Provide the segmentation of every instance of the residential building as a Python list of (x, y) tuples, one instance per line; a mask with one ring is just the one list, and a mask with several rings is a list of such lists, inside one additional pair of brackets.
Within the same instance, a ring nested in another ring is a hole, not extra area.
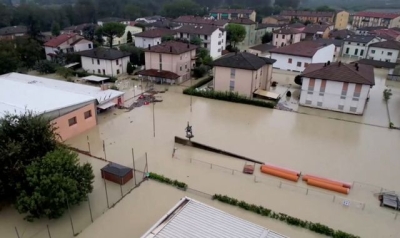
[(383, 41), (370, 44), (368, 48), (368, 52), (367, 59), (371, 59), (377, 61), (383, 61), (393, 63), (398, 63), (400, 56), (399, 54), (400, 50), (400, 42), (391, 40), (387, 40), (389, 41)]
[(256, 12), (255, 10), (247, 9), (214, 9), (210, 11), (210, 16), (214, 18), (215, 19), (226, 19), (230, 20), (233, 19), (237, 19), (244, 18), (249, 19), (255, 22), (256, 20)]
[(312, 40), (320, 38), (324, 38), (325, 39), (329, 38), (330, 29), (329, 25), (323, 24), (309, 24), (302, 30), (302, 34), (301, 38), (305, 40)]
[(380, 29), (371, 31), (369, 34), (386, 40), (390, 40), (399, 41), (400, 43), (400, 30), (394, 30), (394, 28), (390, 28), (388, 29)]
[(136, 47), (141, 48), (146, 48), (149, 46), (147, 45), (153, 46), (161, 43), (162, 41), (162, 37), (167, 36), (175, 37), (176, 32), (172, 30), (164, 28), (158, 28), (160, 29), (155, 29), (142, 32), (135, 34), (135, 40), (134, 42)]
[(269, 51), (276, 48), (277, 47), (269, 43), (265, 43), (267, 44), (262, 44), (251, 47), (246, 51), (248, 52), (257, 55), (257, 56), (270, 58), (271, 55)]
[[(132, 36), (132, 40), (135, 41), (134, 35), (143, 31), (141, 27), (126, 25), (124, 34), (120, 37), (114, 37), (113, 40), (113, 46), (115, 46), (128, 43), (127, 40), (128, 32), (130, 32)], [(108, 39), (107, 37), (103, 37), (104, 39), (104, 45), (108, 46), (109, 44)]]
[(349, 37), (344, 40), (342, 52), (342, 56), (345, 57), (349, 57), (366, 58), (368, 50), (368, 46), (371, 44), (382, 41), (381, 40), (381, 39), (374, 36), (373, 36), (354, 35)]
[(355, 31), (357, 35), (370, 35), (370, 32), (372, 32), (376, 30), (387, 29), (387, 27), (381, 26), (372, 26), (368, 27), (361, 27), (356, 29)]
[(146, 77), (146, 79), (159, 83), (168, 83), (170, 84), (182, 82), (191, 78), (191, 69), (195, 67), (196, 50), (198, 46), (176, 41), (170, 41), (148, 47), (145, 51), (145, 70), (139, 72), (139, 75)]
[(63, 29), (63, 34), (69, 34), (76, 33), (83, 36), (83, 31), (84, 33), (85, 28), (92, 27), (97, 27), (97, 25), (92, 23), (86, 23), (82, 24), (74, 26), (70, 26)]
[(52, 60), (59, 53), (71, 53), (83, 51), (94, 48), (93, 47), (93, 43), (90, 41), (85, 39), (81, 36), (75, 33), (71, 33), (73, 34), (62, 34), (46, 42), (44, 45), (46, 57), (47, 60)]
[[(184, 197), (145, 233), (141, 238), (154, 238), (158, 237), (169, 238), (174, 238), (178, 237), (182, 234), (185, 234), (184, 237), (235, 237), (258, 238), (288, 238), (271, 230), (232, 215), (228, 213), (215, 208), (190, 198)], [(186, 224), (196, 224), (192, 226)]]
[(262, 42), (262, 37), (263, 37), (265, 33), (271, 33), (272, 36), (272, 32), (275, 30), (282, 28), (283, 25), (277, 24), (258, 24), (255, 30), (255, 38), (254, 43), (257, 44), (261, 44)]
[(265, 24), (289, 24), (290, 20), (289, 19), (279, 15), (273, 15), (271, 16), (265, 17), (262, 19), (262, 23)]
[(301, 31), (294, 28), (286, 27), (273, 31), (273, 35), (272, 44), (277, 47), (281, 47), (297, 43), (301, 41), (302, 32)]
[(156, 23), (154, 22), (165, 20), (165, 18), (161, 16), (155, 15), (156, 16), (151, 16), (138, 18), (134, 21), (136, 22), (143, 23)]
[(342, 29), (344, 30), (336, 30), (330, 31), (329, 36), (330, 38), (337, 39), (344, 39), (348, 37), (349, 36), (355, 35), (355, 32), (351, 31), (347, 29)]
[(400, 27), (400, 14), (398, 13), (373, 12), (359, 12), (354, 15), (353, 18), (352, 26), (356, 28), (369, 27), (376, 27), (381, 26), (386, 28), (399, 27)]
[(80, 134), (96, 126), (98, 112), (119, 105), (123, 105), (123, 99), (124, 93), (119, 91), (64, 81), (16, 73), (11, 73), (0, 76), (0, 118), (8, 113), (21, 114), (30, 111), (48, 118), (56, 128), (56, 133), (60, 135), (60, 139), (64, 141)]
[(184, 25), (174, 31), (178, 32), (176, 34), (177, 38), (185, 39), (189, 40), (195, 37), (201, 38), (202, 44), (201, 46), (209, 50), (210, 56), (215, 59), (221, 56), (223, 51), (226, 47), (226, 31), (223, 29), (216, 26), (208, 25)]
[(130, 53), (108, 48), (95, 48), (95, 49), (84, 51), (76, 53), (81, 56), (81, 64), (83, 69), (90, 73), (101, 75), (116, 76), (126, 73), (127, 64), (130, 60)]
[(304, 30), (306, 26), (304, 24), (297, 22), (296, 23), (290, 24), (285, 27), (287, 27), (296, 29), (300, 31), (303, 31)]
[(114, 17), (106, 17), (108, 18), (103, 18), (98, 20), (96, 25), (103, 26), (103, 24), (108, 23), (115, 22), (122, 23), (128, 21), (130, 21), (125, 19)]
[(343, 40), (335, 39), (325, 39), (319, 38), (321, 39), (316, 39), (315, 41), (320, 43), (322, 44), (329, 45), (333, 44), (335, 47), (333, 58), (333, 62), (339, 61), (338, 60), (341, 54), (342, 50)]
[(318, 108), (342, 112), (354, 114), (363, 114), (369, 96), (370, 88), (375, 84), (374, 75), (374, 71), (372, 66), (355, 63), (356, 64), (346, 64), (339, 62), (333, 63), (329, 63), (310, 64), (301, 75), (302, 79), (301, 91), (299, 104), (303, 106)]
[(188, 15), (190, 16), (180, 16), (172, 21), (180, 25), (211, 25), (223, 28), (228, 24), (229, 20), (227, 19), (215, 19), (212, 17), (208, 17), (192, 16)]
[(301, 72), (310, 64), (315, 63), (319, 63), (331, 61), (332, 62), (335, 51), (335, 47), (333, 44), (327, 45), (323, 43), (315, 41), (303, 41), (301, 42), (282, 47), (270, 50), (271, 58), (275, 59), (276, 61), (274, 65), (274, 68), (286, 70), (290, 71)]
[(347, 29), (350, 17), (350, 16), (349, 12), (345, 11), (338, 11), (335, 16), (334, 23), (334, 29), (341, 30)]
[(256, 32), (255, 30), (257, 25), (253, 20), (245, 18), (241, 18), (239, 19), (234, 19), (230, 20), (230, 23), (235, 24), (237, 24), (243, 26), (246, 30), (246, 35), (244, 40), (236, 45), (239, 49), (245, 49), (256, 44), (255, 42), (255, 38)]
[(270, 86), (272, 75), (272, 66), (276, 60), (273, 59), (262, 57), (246, 52), (237, 52), (225, 55), (213, 62), (213, 73), (214, 77), (213, 88), (217, 91), (226, 91), (235, 92), (246, 97), (253, 98), (254, 93), (258, 90), (268, 91)]
[(285, 10), (280, 13), (280, 15), (290, 20), (295, 19), (297, 19), (303, 22), (309, 21), (313, 23), (317, 23), (324, 22), (334, 23), (335, 13), (333, 12), (328, 12), (308, 11), (303, 11), (289, 10)]
[(395, 63), (388, 62), (384, 61), (380, 61), (371, 59), (361, 59), (359, 60), (351, 63), (356, 63), (360, 64), (369, 65), (375, 68), (383, 69), (387, 69), (388, 75), (394, 74), (398, 75), (400, 75), (399, 73), (396, 74), (396, 66), (400, 71), (400, 68), (398, 68), (399, 64)]
[(142, 23), (144, 27), (144, 31), (155, 29), (163, 28), (166, 29), (175, 29), (180, 27), (181, 25), (172, 21), (168, 19), (164, 19), (151, 23)]
[(18, 37), (25, 36), (27, 33), (27, 27), (25, 26), (8, 26), (10, 27), (6, 27), (0, 28), (0, 40), (13, 40)]

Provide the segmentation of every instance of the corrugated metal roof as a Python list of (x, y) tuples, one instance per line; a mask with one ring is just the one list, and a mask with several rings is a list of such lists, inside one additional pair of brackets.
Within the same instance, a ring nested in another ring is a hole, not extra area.
[(214, 238), (212, 237), (221, 238), (288, 238), (284, 236), (258, 225), (234, 216), (210, 206), (192, 199), (185, 197), (155, 225), (141, 238)]

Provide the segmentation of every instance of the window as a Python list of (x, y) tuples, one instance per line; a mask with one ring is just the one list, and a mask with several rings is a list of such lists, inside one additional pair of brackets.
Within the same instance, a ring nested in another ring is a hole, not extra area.
[(233, 80), (235, 77), (235, 70), (236, 69), (232, 68), (231, 69), (230, 75)]
[(185, 63), (185, 69), (187, 69), (187, 65)]
[(116, 63), (116, 65), (119, 65), (119, 60), (117, 58)]
[(92, 64), (94, 64), (94, 59), (92, 57)]
[(390, 62), (390, 60), (386, 59), (385, 62)]
[(180, 55), (180, 60), (182, 60), (182, 55)]
[(357, 47), (358, 46), (361, 44), (357, 43)]
[(364, 52), (364, 50), (361, 50), (360, 55), (361, 56), (363, 56)]
[(208, 46), (208, 44), (206, 43), (204, 43), (204, 48), (207, 48)]
[(322, 102), (317, 102), (317, 106), (320, 107), (322, 107)]
[(356, 112), (357, 108), (358, 107), (350, 107), (350, 112)]
[(103, 71), (103, 75), (105, 75), (105, 69), (101, 70)]
[(98, 74), (102, 73), (101, 72), (100, 68), (99, 70), (98, 68)]
[(289, 58), (288, 61), (289, 64), (293, 63), (292, 62), (292, 58)]
[(366, 46), (366, 44), (363, 44), (363, 46)]
[(162, 60), (162, 54), (159, 54), (159, 61), (161, 64)]
[(95, 70), (91, 70), (93, 71), (93, 74), (95, 74)]
[(349, 49), (351, 49), (347, 47), (346, 50), (346, 54), (349, 54)]
[(301, 67), (302, 63), (301, 62), (297, 62), (297, 67)]
[(319, 94), (320, 96), (324, 96), (326, 85), (327, 81), (325, 80), (321, 80), (320, 93)]
[(119, 73), (120, 75), (120, 70), (118, 68), (116, 72), (118, 76)]
[(84, 113), (84, 118), (87, 119), (91, 117), (92, 117), (92, 111), (90, 110), (85, 112)]
[(312, 95), (314, 90), (315, 83), (315, 79), (310, 79), (309, 81), (308, 90), (308, 94)]
[(235, 87), (235, 81), (231, 80), (230, 81), (230, 91), (234, 91)]
[(221, 45), (221, 41), (220, 42), (219, 40), (218, 45)]
[(88, 44), (88, 48), (91, 49), (92, 47), (92, 45), (90, 44)]
[(375, 50), (371, 50), (371, 54), (374, 54), (375, 52)]
[(355, 49), (355, 53), (353, 54), (357, 55), (358, 53), (358, 49)]
[(180, 71), (182, 71), (182, 66), (180, 66)]
[(392, 52), (387, 52), (388, 57), (389, 56), (392, 56)]
[(342, 91), (341, 95), (341, 99), (345, 99), (347, 94), (348, 86), (349, 83), (343, 83)]
[(344, 105), (338, 105), (338, 109), (341, 110), (345, 109), (344, 108)]
[(74, 118), (71, 118), (68, 120), (69, 126), (73, 126), (73, 125), (77, 124), (77, 121), (76, 117), (72, 117)]
[(97, 59), (97, 64), (100, 65), (100, 61), (101, 60)]
[(307, 67), (309, 64), (308, 63), (304, 63), (304, 67)]
[(282, 35), (282, 39), (285, 39), (285, 35)]
[(306, 99), (305, 104), (311, 105), (312, 101), (311, 100), (307, 100)]
[(208, 39), (208, 35), (204, 35), (204, 39), (207, 40)]

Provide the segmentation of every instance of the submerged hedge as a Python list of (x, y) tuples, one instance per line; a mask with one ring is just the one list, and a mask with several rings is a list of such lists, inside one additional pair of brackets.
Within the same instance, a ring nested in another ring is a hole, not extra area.
[(213, 200), (217, 200), (221, 202), (242, 208), (242, 209), (256, 213), (262, 216), (265, 216), (270, 218), (279, 220), (285, 222), (290, 225), (301, 227), (320, 234), (335, 238), (359, 238), (359, 236), (353, 235), (339, 230), (335, 230), (325, 225), (318, 223), (314, 223), (309, 221), (305, 221), (282, 213), (277, 213), (273, 211), (262, 206), (258, 206), (253, 204), (249, 204), (244, 201), (240, 201), (234, 198), (229, 197), (225, 195), (214, 194)]
[(165, 176), (150, 172), (148, 176), (149, 179), (155, 180), (162, 183), (168, 184), (183, 190), (186, 190), (188, 186), (186, 183), (177, 181), (178, 180), (173, 180), (166, 177)]

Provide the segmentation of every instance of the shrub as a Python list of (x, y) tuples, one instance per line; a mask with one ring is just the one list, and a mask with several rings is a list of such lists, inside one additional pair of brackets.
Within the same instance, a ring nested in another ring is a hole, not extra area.
[(292, 95), (291, 91), (288, 90), (286, 94), (287, 97), (291, 97)]
[(60, 66), (59, 68), (58, 66), (56, 73), (66, 79), (70, 79), (71, 76), (73, 76), (74, 71), (68, 68), (67, 68)]
[(127, 71), (128, 75), (130, 75), (134, 72), (135, 68), (131, 62), (128, 62), (127, 65)]
[(277, 86), (277, 82), (275, 81), (274, 80), (271, 84), (272, 87), (276, 87)]
[(309, 227), (310, 230), (320, 234), (323, 234), (329, 236), (333, 236), (335, 232), (333, 229), (319, 223), (311, 223)]
[(42, 74), (48, 74), (55, 73), (59, 65), (52, 61), (44, 60), (40, 60), (42, 61), (38, 61), (34, 66), (33, 69), (37, 71)]
[(391, 89), (385, 89), (383, 92), (383, 97), (385, 101), (387, 101), (391, 98), (392, 94)]
[(162, 175), (159, 175), (155, 173), (150, 172), (148, 177), (151, 179), (155, 180), (162, 183), (168, 184), (181, 189), (184, 190), (186, 190), (188, 186), (187, 185), (186, 183), (177, 181), (177, 180), (172, 181), (171, 179), (167, 178)]
[(202, 65), (198, 67), (195, 67), (193, 70), (193, 76), (196, 78), (200, 78), (204, 76), (207, 72), (207, 67), (203, 65)]

